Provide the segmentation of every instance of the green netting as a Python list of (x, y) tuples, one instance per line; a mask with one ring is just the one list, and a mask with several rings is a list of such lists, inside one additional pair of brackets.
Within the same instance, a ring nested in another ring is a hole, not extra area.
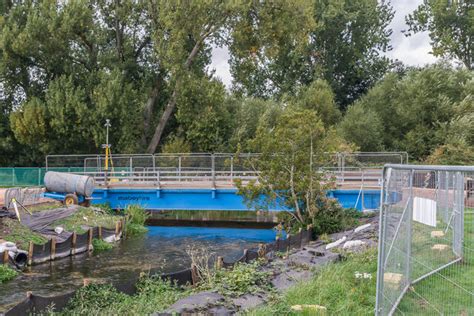
[[(43, 186), (44, 184), (43, 180), (46, 172), (46, 168), (28, 167), (24, 168), (20, 167), (18, 168), (0, 168), (0, 187), (15, 187), (38, 186)], [(64, 167), (62, 168), (48, 168), (49, 171), (66, 172), (83, 172), (85, 168), (72, 168)]]

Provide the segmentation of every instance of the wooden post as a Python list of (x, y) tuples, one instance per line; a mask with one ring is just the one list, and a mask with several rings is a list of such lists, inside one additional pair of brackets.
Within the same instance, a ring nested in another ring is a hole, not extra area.
[(98, 237), (101, 241), (102, 239), (102, 226), (98, 226)]
[(260, 243), (258, 247), (258, 258), (261, 259), (265, 259), (266, 257), (266, 247), (264, 243)]
[(291, 242), (292, 236), (289, 232), (287, 236), (288, 244), (286, 251), (288, 252), (291, 248)]
[(120, 221), (117, 221), (115, 227), (115, 238), (117, 239), (119, 235), (120, 223)]
[(8, 265), (9, 261), (9, 257), (8, 250), (4, 250), (3, 255), (3, 263), (4, 265)]
[(223, 259), (223, 257), (219, 256), (217, 258), (216, 264), (216, 268), (218, 269), (222, 269), (224, 264)]
[(199, 278), (197, 266), (194, 264), (191, 265), (191, 269), (192, 285), (196, 286), (199, 281)]
[(276, 236), (276, 252), (280, 251), (280, 237), (278, 236)]
[(50, 242), (51, 244), (50, 249), (51, 247), (50, 259), (53, 260), (55, 259), (56, 249), (56, 238), (54, 237), (52, 237)]
[(91, 251), (92, 249), (92, 244), (93, 234), (93, 230), (91, 227), (88, 232), (88, 251)]
[(302, 248), (303, 246), (303, 242), (302, 238), (303, 240), (302, 236), (303, 236), (302, 232), (302, 228), (300, 227), (298, 231), (299, 239), (299, 248)]
[(72, 235), (71, 248), (71, 255), (75, 255), (76, 251), (76, 245), (77, 237), (77, 233), (75, 232), (74, 231)]
[(28, 251), (28, 259), (27, 264), (31, 266), (32, 265), (33, 253), (34, 249), (34, 245), (32, 241), (29, 242)]

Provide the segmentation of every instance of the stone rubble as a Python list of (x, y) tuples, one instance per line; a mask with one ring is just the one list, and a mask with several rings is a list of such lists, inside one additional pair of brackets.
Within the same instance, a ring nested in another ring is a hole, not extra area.
[[(270, 282), (276, 291), (283, 292), (301, 281), (308, 280), (324, 265), (340, 260), (340, 252), (359, 252), (371, 247), (377, 247), (378, 215), (367, 219), (367, 223), (354, 229), (329, 235), (331, 243), (326, 244), (320, 240), (313, 241), (300, 249), (290, 251), (289, 255), (280, 258), (274, 253), (267, 254), (268, 263), (261, 269), (272, 273)], [(231, 315), (263, 305), (267, 299), (267, 293), (246, 294), (239, 297), (227, 298), (217, 293), (206, 291), (189, 296), (178, 301), (164, 312), (154, 315), (171, 315), (175, 314), (188, 315)]]

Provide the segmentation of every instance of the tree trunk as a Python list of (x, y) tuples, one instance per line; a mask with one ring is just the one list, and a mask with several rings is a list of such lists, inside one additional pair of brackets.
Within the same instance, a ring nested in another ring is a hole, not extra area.
[[(172, 95), (166, 106), (161, 118), (156, 128), (153, 136), (147, 149), (147, 152), (151, 154), (155, 153), (156, 149), (160, 143), (163, 132), (168, 121), (176, 106), (176, 101), (178, 93), (179, 85), (179, 79), (175, 82), (175, 87)], [(196, 42), (192, 50), (188, 56), (184, 64), (184, 69), (188, 71), (191, 65), (199, 51), (201, 45), (205, 40), (215, 29), (212, 25), (208, 25), (203, 35)]]
[(147, 145), (149, 140), (147, 136), (149, 131), (151, 127), (151, 123), (153, 118), (153, 113), (154, 105), (156, 104), (159, 93), (161, 89), (162, 83), (162, 76), (159, 74), (154, 86), (149, 96), (145, 105), (144, 112), (143, 131), (142, 140), (143, 146)]
[(170, 117), (173, 112), (176, 105), (177, 90), (177, 86), (175, 89), (167, 105), (166, 106), (164, 111), (156, 128), (153, 136), (147, 149), (148, 153), (152, 154), (155, 152), (158, 145), (160, 143), (161, 137), (165, 128), (166, 124), (168, 121)]
[[(176, 102), (179, 86), (179, 82), (177, 81), (171, 97), (167, 104), (158, 124), (156, 128), (153, 136), (147, 149), (147, 152), (151, 154), (155, 153), (156, 149), (160, 143), (163, 132), (168, 121), (176, 106)], [(197, 42), (193, 48), (184, 65), (186, 70), (188, 70), (192, 62), (197, 54), (199, 50), (200, 44), (203, 42), (204, 38), (203, 38)]]

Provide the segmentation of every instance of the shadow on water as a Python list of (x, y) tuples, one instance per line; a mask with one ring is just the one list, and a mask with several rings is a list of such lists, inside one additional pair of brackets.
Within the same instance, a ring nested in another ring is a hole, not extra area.
[(146, 271), (152, 268), (159, 268), (163, 273), (181, 270), (190, 266), (190, 260), (186, 252), (188, 248), (201, 249), (205, 248), (213, 253), (217, 253), (229, 260), (237, 258), (241, 256), (243, 249), (257, 247), (259, 242), (269, 242), (275, 239), (275, 232), (270, 229), (214, 228), (204, 227), (172, 227), (150, 226), (148, 234), (140, 237), (129, 238), (120, 242), (111, 250), (96, 254), (83, 254), (31, 267), (15, 279), (11, 281), (0, 285), (0, 312), (5, 310), (10, 306), (24, 299), (28, 290), (38, 295), (49, 296), (70, 291), (78, 287), (82, 286), (84, 278), (110, 282), (119, 281), (142, 271)]

